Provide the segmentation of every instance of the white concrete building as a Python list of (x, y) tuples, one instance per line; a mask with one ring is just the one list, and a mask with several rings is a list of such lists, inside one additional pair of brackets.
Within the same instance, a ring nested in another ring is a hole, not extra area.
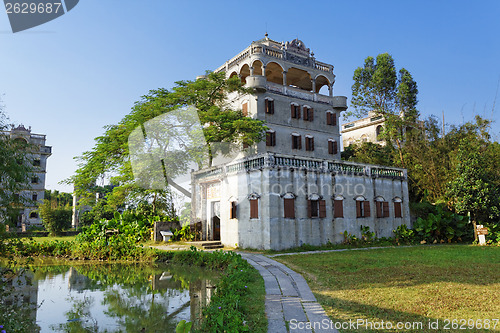
[(385, 145), (385, 141), (381, 139), (380, 134), (382, 133), (385, 120), (383, 116), (378, 114), (375, 112), (369, 112), (368, 117), (367, 117), (343, 124), (342, 126), (343, 130), (341, 131), (343, 143), (343, 147), (347, 147), (355, 143), (369, 142), (376, 143), (381, 145)]
[(344, 230), (360, 237), (360, 225), (368, 226), (380, 237), (389, 237), (397, 226), (409, 223), (408, 191), (405, 170), (343, 162), (340, 159), (340, 134), (338, 120), (341, 111), (347, 110), (346, 97), (333, 95), (334, 74), (332, 65), (317, 61), (311, 51), (298, 39), (286, 43), (273, 41), (267, 37), (255, 42), (215, 71), (225, 71), (228, 77), (238, 75), (247, 87), (255, 87), (255, 93), (228, 96), (234, 108), (240, 109), (250, 117), (263, 120), (270, 129), (266, 135), (266, 140), (243, 150), (235, 161), (192, 173), (192, 205), (194, 222), (202, 222), (203, 239), (220, 240), (224, 245), (277, 250), (308, 244), (317, 245), (342, 241)]
[(21, 140), (35, 147), (35, 151), (29, 153), (34, 169), (34, 173), (32, 174), (29, 186), (22, 190), (19, 194), (25, 198), (28, 202), (20, 210), (17, 223), (17, 227), (33, 225), (41, 225), (42, 221), (37, 211), (38, 205), (43, 202), (44, 198), (46, 171), (48, 158), (52, 152), (52, 147), (46, 145), (46, 136), (41, 134), (36, 134), (31, 132), (31, 126), (27, 129), (22, 125), (16, 127), (12, 126), (11, 130), (3, 133), (14, 140)]

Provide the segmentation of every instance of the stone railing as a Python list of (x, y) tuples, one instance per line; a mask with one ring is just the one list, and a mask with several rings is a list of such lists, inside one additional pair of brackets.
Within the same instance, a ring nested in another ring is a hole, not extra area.
[[(253, 44), (229, 60), (222, 66), (216, 69), (215, 72), (228, 71), (232, 67), (237, 64), (249, 57), (253, 54), (263, 54), (270, 57), (278, 59), (285, 59), (285, 52), (291, 52), (281, 48), (280, 46), (272, 46), (257, 44)], [(312, 57), (309, 62), (308, 66), (313, 68), (313, 69), (329, 73), (333, 73), (333, 66), (322, 62), (317, 61)]]
[(194, 176), (196, 179), (216, 177), (226, 174), (231, 174), (244, 171), (245, 172), (266, 168), (274, 168), (278, 167), (303, 169), (313, 171), (331, 172), (341, 174), (379, 178), (406, 179), (405, 169), (362, 164), (337, 160), (333, 161), (316, 159), (269, 153), (264, 153), (224, 165), (194, 172)]

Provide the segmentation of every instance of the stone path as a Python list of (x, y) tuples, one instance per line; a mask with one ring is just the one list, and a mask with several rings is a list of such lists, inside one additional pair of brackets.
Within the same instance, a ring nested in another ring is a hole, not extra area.
[[(257, 269), (264, 279), (265, 285), (266, 297), (265, 304), (268, 321), (268, 333), (308, 332), (313, 333), (338, 332), (335, 328), (323, 309), (312, 293), (307, 283), (303, 277), (286, 266), (263, 255), (244, 253), (240, 253), (251, 265)], [(288, 331), (285, 322), (289, 322), (289, 329)]]

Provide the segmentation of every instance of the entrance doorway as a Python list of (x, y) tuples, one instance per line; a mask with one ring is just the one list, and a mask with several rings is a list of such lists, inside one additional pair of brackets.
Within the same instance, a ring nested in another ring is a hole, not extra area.
[(221, 240), (220, 227), (220, 201), (215, 201), (211, 203), (211, 211), (212, 233), (213, 239), (211, 239), (215, 241), (219, 241)]

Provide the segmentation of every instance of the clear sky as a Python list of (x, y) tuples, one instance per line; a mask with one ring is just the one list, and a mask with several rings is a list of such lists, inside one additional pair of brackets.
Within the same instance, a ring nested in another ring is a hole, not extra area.
[(350, 96), (354, 68), (362, 66), (366, 57), (388, 52), (394, 57), (397, 68), (404, 67), (410, 71), (418, 84), (419, 94), (418, 108), (423, 116), (434, 114), (441, 118), (444, 111), (445, 123), (458, 125), (478, 114), (496, 120), (492, 130), (496, 140), (500, 139), (499, 97), (493, 108), (500, 76), (500, 1), (333, 1), (249, 1), (82, 0), (74, 9), (53, 21), (26, 31), (12, 34), (5, 10), (0, 10), (0, 93), (11, 123), (31, 126), (34, 133), (47, 134), (47, 144), (53, 146), (53, 154), (48, 161), (46, 188), (71, 192), (71, 187), (57, 183), (73, 174), (77, 166), (73, 158), (92, 148), (95, 137), (103, 134), (103, 126), (116, 123), (129, 112), (134, 102), (151, 89), (172, 87), (175, 81), (194, 78), (209, 69), (215, 69), (254, 41), (262, 38), (267, 29), (270, 38), (279, 41), (289, 41), (298, 37), (314, 52), (317, 60), (335, 65), (336, 82), (334, 88), (335, 95)]

